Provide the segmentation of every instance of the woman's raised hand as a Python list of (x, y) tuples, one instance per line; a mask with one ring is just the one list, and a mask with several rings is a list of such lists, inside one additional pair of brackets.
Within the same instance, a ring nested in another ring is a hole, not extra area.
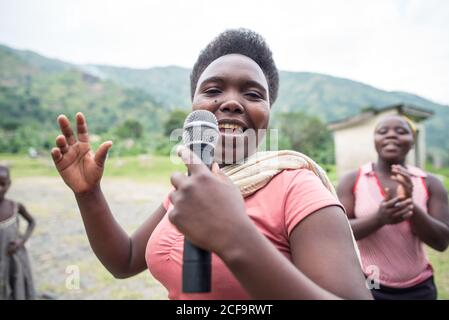
[(402, 199), (411, 198), (413, 194), (413, 185), (410, 174), (407, 170), (407, 169), (400, 165), (392, 165), (392, 177), (390, 177), (398, 183), (397, 192), (397, 196)]
[(58, 171), (66, 184), (76, 193), (84, 193), (92, 190), (99, 185), (103, 172), (108, 150), (112, 147), (112, 141), (107, 141), (102, 143), (94, 155), (89, 142), (87, 124), (83, 114), (79, 112), (76, 116), (77, 139), (75, 136), (69, 121), (65, 115), (60, 115), (57, 120), (62, 134), (56, 137), (56, 148), (53, 148), (51, 152), (53, 160)]
[(385, 194), (385, 198), (381, 203), (378, 210), (377, 214), (381, 225), (396, 224), (404, 221), (410, 218), (413, 214), (413, 202), (411, 198), (407, 198), (405, 199), (398, 196), (392, 198), (390, 190), (387, 188), (384, 189)]

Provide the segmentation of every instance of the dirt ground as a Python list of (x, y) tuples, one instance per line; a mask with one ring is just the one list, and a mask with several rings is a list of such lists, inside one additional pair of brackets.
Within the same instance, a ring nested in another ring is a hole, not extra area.
[[(40, 299), (167, 299), (166, 289), (146, 271), (132, 278), (121, 280), (113, 278), (97, 259), (90, 247), (73, 193), (68, 189), (59, 177), (36, 177), (34, 178), (17, 178), (14, 182), (6, 197), (22, 203), (35, 218), (37, 223), (35, 231), (26, 245), (32, 265), (35, 285)], [(168, 185), (149, 184), (118, 178), (106, 178), (101, 185), (115, 217), (128, 233), (134, 231), (159, 205), (169, 189)], [(22, 219), (21, 230), (27, 224)]]

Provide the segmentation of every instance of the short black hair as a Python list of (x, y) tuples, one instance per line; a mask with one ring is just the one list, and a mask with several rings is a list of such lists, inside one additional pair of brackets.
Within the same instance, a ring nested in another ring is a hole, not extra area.
[(273, 59), (271, 50), (262, 36), (251, 30), (241, 28), (226, 30), (220, 34), (213, 40), (201, 51), (199, 56), (193, 67), (190, 78), (191, 86), (191, 98), (193, 99), (199, 78), (210, 63), (224, 55), (233, 54), (239, 54), (247, 56), (256, 62), (262, 70), (266, 78), (269, 87), (270, 105), (274, 103), (277, 97), (279, 85), (279, 76), (277, 68)]

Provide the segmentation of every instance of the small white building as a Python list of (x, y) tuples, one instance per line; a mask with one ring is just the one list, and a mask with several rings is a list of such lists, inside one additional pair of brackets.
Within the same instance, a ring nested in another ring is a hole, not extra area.
[(417, 138), (414, 149), (410, 151), (407, 157), (407, 163), (420, 167), (424, 166), (426, 158), (425, 139), (425, 131), (422, 122), (432, 115), (432, 111), (426, 110), (412, 105), (402, 104), (398, 104), (379, 108), (370, 108), (355, 116), (338, 121), (329, 123), (328, 128), (333, 131), (334, 137), (337, 177), (339, 178), (346, 173), (357, 168), (364, 163), (371, 161), (376, 161), (377, 155), (374, 145), (374, 129), (380, 119), (388, 115), (397, 114), (404, 115), (413, 120), (417, 128)]

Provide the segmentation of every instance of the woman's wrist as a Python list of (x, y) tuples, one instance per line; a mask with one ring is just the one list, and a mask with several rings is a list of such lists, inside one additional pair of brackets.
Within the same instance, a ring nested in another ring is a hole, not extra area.
[(419, 206), (417, 206), (413, 201), (413, 210), (412, 208), (413, 213), (409, 220), (413, 223), (421, 218), (427, 218), (427, 215), (423, 212)]
[(97, 195), (102, 193), (101, 187), (99, 183), (92, 188), (87, 191), (79, 192), (74, 192), (75, 197), (80, 200), (87, 199), (94, 197), (98, 196)]
[(383, 227), (386, 223), (381, 213), (379, 212), (381, 211), (378, 211), (375, 216), (375, 225), (378, 229), (379, 228)]
[(225, 241), (222, 242), (219, 248), (216, 253), (228, 266), (239, 264), (248, 257), (248, 253), (253, 251), (257, 245), (263, 241), (263, 235), (259, 233), (256, 227), (249, 220), (249, 224), (240, 224), (240, 227), (234, 231), (232, 236), (228, 236)]

